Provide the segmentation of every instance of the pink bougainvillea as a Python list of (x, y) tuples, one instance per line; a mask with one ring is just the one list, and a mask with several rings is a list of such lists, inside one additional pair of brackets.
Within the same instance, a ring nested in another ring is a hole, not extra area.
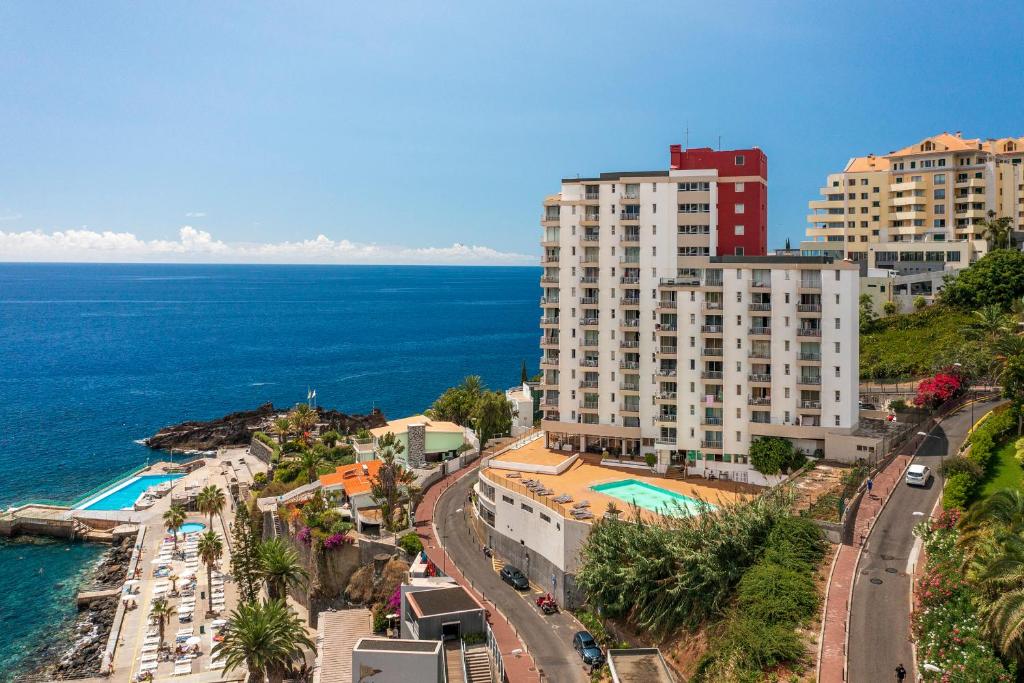
[(937, 407), (946, 401), (959, 394), (962, 388), (962, 381), (956, 374), (943, 372), (937, 374), (933, 377), (922, 380), (918, 387), (917, 394), (914, 400), (914, 404), (920, 407)]
[(353, 543), (353, 539), (342, 533), (333, 533), (324, 540), (324, 548), (329, 549), (334, 549), (344, 545)]
[(399, 586), (395, 590), (389, 598), (387, 604), (389, 609), (393, 612), (398, 610), (401, 604), (401, 591)]
[(296, 538), (303, 543), (307, 545), (311, 543), (312, 538), (312, 534), (311, 530), (307, 527), (303, 527), (296, 533)]

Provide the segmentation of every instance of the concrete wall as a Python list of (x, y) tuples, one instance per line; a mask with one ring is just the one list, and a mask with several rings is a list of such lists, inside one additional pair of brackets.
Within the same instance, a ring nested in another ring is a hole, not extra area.
[[(353, 683), (407, 683), (414, 681), (425, 683), (440, 683), (445, 681), (445, 658), (443, 648), (439, 647), (436, 653), (362, 650), (354, 649), (352, 655)], [(360, 675), (361, 671), (373, 671), (378, 673)]]
[(273, 450), (257, 438), (253, 437), (250, 444), (249, 449), (250, 454), (267, 464), (270, 464), (273, 454)]
[(464, 636), (470, 634), (483, 634), (485, 621), (483, 609), (472, 611), (423, 617), (417, 620), (418, 624), (418, 639), (423, 640), (442, 640), (442, 627), (444, 623), (460, 622), (460, 634)]

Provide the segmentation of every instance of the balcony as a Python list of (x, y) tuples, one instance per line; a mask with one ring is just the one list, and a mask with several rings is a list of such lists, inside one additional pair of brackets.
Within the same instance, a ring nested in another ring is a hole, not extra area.
[(723, 424), (723, 417), (719, 416), (701, 416), (701, 425), (708, 425), (717, 426)]
[(540, 360), (540, 365), (546, 367), (550, 367), (557, 368), (559, 363), (559, 358), (555, 357), (550, 357), (542, 356)]
[(655, 422), (660, 423), (675, 424), (678, 420), (677, 414), (660, 414), (655, 418)]
[(705, 278), (703, 285), (705, 287), (716, 288), (720, 288), (723, 286), (723, 282), (722, 278)]
[(581, 342), (581, 346), (586, 347), (591, 347), (591, 348), (599, 346), (599, 339), (583, 339)]
[(582, 241), (589, 241), (593, 242), (595, 241), (599, 241), (600, 237), (599, 233), (586, 233), (582, 235)]
[(557, 346), (559, 342), (559, 336), (542, 336), (540, 342), (542, 346)]
[(625, 191), (621, 193), (621, 198), (625, 200), (639, 200), (639, 191), (631, 191), (627, 192)]
[[(722, 403), (723, 399), (723, 394), (712, 394), (711, 397), (710, 405), (717, 405)], [(709, 405), (707, 398), (708, 397), (704, 397), (702, 401), (703, 405)]]
[(769, 383), (773, 380), (771, 374), (767, 373), (749, 373), (748, 376), (748, 381), (756, 383)]
[(710, 348), (706, 347), (701, 349), (701, 356), (718, 357), (723, 357), (723, 348)]
[(662, 400), (673, 400), (677, 398), (677, 392), (664, 391), (657, 393), (657, 399)]
[(799, 404), (800, 408), (802, 409), (821, 410), (821, 401), (805, 401), (801, 400)]
[(586, 266), (597, 266), (599, 263), (599, 254), (585, 254), (580, 257), (579, 264)]
[(620, 241), (624, 243), (632, 243), (640, 241), (640, 236), (638, 232), (625, 232), (620, 235)]
[(580, 305), (597, 305), (599, 302), (599, 298), (591, 296), (581, 296), (580, 299)]
[(805, 352), (799, 352), (798, 355), (798, 361), (821, 362), (821, 353)]
[(625, 413), (639, 413), (639, 404), (627, 403), (620, 403), (619, 408), (620, 412)]
[(584, 389), (591, 388), (599, 388), (599, 380), (582, 380), (579, 386)]
[(821, 337), (821, 328), (813, 328), (801, 327), (797, 329), (797, 337)]
[(821, 304), (819, 303), (817, 304), (797, 304), (797, 312), (821, 312), (822, 308)]
[(640, 262), (639, 256), (629, 256), (625, 255), (620, 257), (619, 262), (621, 264), (625, 267), (638, 266)]
[(584, 401), (580, 406), (580, 410), (587, 410), (594, 411), (599, 410), (599, 402), (595, 401)]
[(771, 328), (766, 326), (757, 326), (755, 327), (750, 327), (748, 331), (750, 335), (761, 336), (771, 336)]
[(551, 407), (558, 407), (559, 401), (559, 397), (546, 397), (542, 399), (541, 404), (542, 406)]
[(553, 215), (543, 214), (541, 219), (542, 223), (558, 223), (560, 219), (560, 215)]
[(655, 445), (660, 446), (675, 447), (677, 443), (677, 439), (674, 437), (664, 436), (660, 436), (655, 438)]
[(623, 276), (619, 279), (621, 284), (639, 284), (640, 280), (639, 276)]
[(701, 334), (721, 335), (723, 332), (723, 325), (701, 325)]
[(588, 201), (597, 200), (599, 199), (599, 192), (586, 192), (584, 195), (584, 199)]
[(723, 441), (719, 440), (715, 440), (711, 441), (707, 440), (701, 440), (701, 448), (708, 449), (721, 450), (723, 447)]
[(665, 287), (696, 287), (701, 285), (699, 277), (692, 277), (660, 278), (659, 285)]
[(620, 212), (619, 220), (625, 222), (632, 222), (639, 221), (640, 217), (639, 213), (627, 212)]
[(593, 317), (580, 317), (579, 320), (580, 325), (586, 327), (599, 325), (599, 318)]
[(621, 391), (639, 392), (639, 383), (627, 383), (623, 382), (625, 383), (620, 383), (619, 387)]
[(799, 376), (797, 380), (797, 385), (814, 385), (816, 386), (821, 384), (821, 376)]
[(657, 303), (657, 308), (662, 309), (672, 310), (676, 310), (678, 305), (677, 300), (673, 300), (659, 299)]
[(559, 280), (559, 275), (542, 275), (540, 279), (541, 283), (545, 283), (558, 284)]
[(660, 333), (673, 333), (677, 331), (677, 325), (673, 323), (660, 323), (656, 325), (656, 330)]
[(771, 311), (772, 309), (771, 303), (750, 303), (748, 307), (749, 311), (759, 311), (764, 312)]
[(702, 305), (702, 310), (709, 311), (721, 311), (723, 308), (723, 303), (719, 301), (705, 301)]
[(802, 279), (799, 284), (799, 289), (806, 290), (821, 291), (821, 279)]
[(748, 399), (748, 405), (757, 406), (770, 406), (771, 402), (770, 396), (749, 396)]
[(599, 214), (586, 214), (581, 217), (581, 222), (585, 225), (595, 224), (599, 223)]
[(755, 279), (750, 281), (750, 287), (753, 289), (771, 289), (771, 284), (770, 280)]
[(581, 358), (578, 364), (582, 367), (596, 368), (599, 367), (599, 363), (598, 359), (594, 358)]
[(748, 358), (757, 359), (770, 359), (771, 355), (770, 350), (750, 350), (748, 353)]
[(554, 410), (550, 411), (546, 411), (544, 414), (543, 419), (547, 421), (560, 421), (560, 415), (559, 411)]
[(559, 317), (540, 317), (540, 325), (550, 325), (557, 326), (559, 323)]
[(639, 328), (639, 318), (621, 318), (620, 321), (620, 326), (627, 328)]
[(624, 339), (620, 341), (620, 348), (639, 348), (639, 340), (628, 340)]
[(640, 297), (622, 297), (620, 300), (620, 304), (624, 306), (640, 306)]
[(710, 371), (706, 370), (701, 372), (701, 378), (708, 380), (715, 380), (719, 381), (723, 379), (723, 371)]
[(677, 376), (677, 369), (673, 368), (659, 368), (656, 373), (658, 376), (667, 377), (673, 377)]
[(541, 297), (540, 301), (540, 305), (542, 306), (559, 305), (559, 297), (555, 296), (549, 296), (547, 297)]
[(678, 352), (678, 346), (671, 346), (667, 345), (659, 347), (658, 352), (663, 355), (676, 355)]
[(559, 263), (559, 255), (555, 254), (546, 254), (541, 256), (541, 263), (546, 264)]
[(639, 361), (624, 360), (620, 360), (619, 365), (620, 369), (630, 369), (635, 370), (639, 369)]

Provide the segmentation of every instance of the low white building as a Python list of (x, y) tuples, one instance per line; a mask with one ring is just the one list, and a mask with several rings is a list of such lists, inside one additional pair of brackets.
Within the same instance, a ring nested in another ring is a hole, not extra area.
[(534, 398), (531, 387), (524, 381), (521, 385), (506, 390), (506, 396), (513, 409), (513, 418), (511, 432), (513, 436), (517, 436), (533, 428), (534, 422)]

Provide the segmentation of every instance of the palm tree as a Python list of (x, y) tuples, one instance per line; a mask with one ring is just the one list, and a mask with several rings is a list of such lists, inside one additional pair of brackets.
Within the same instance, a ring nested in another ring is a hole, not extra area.
[(972, 323), (973, 330), (990, 344), (994, 346), (1011, 331), (1012, 318), (998, 305), (992, 304), (974, 311), (974, 319)]
[(980, 546), (995, 534), (1008, 533), (1012, 535), (1020, 535), (1024, 530), (1024, 492), (1016, 489), (1002, 489), (971, 506), (960, 522), (960, 535), (958, 541), (965, 550), (965, 557), (969, 563), (980, 550)]
[(170, 606), (165, 598), (158, 598), (153, 603), (151, 607), (151, 616), (155, 617), (158, 621), (160, 645), (162, 647), (164, 643), (165, 625), (169, 620), (173, 612), (173, 608)]
[(299, 403), (293, 410), (289, 417), (291, 422), (299, 433), (300, 437), (305, 438), (305, 433), (309, 431), (315, 425), (318, 418), (317, 410), (313, 409), (307, 404)]
[(279, 443), (283, 445), (287, 437), (291, 433), (292, 427), (292, 421), (287, 417), (280, 417), (274, 421), (271, 427), (271, 431), (278, 436)]
[(312, 448), (303, 451), (300, 456), (300, 465), (307, 475), (308, 483), (312, 483), (317, 480), (319, 467), (326, 462), (326, 458), (324, 448), (319, 444)]
[(226, 501), (224, 491), (217, 486), (212, 484), (203, 488), (198, 495), (196, 501), (198, 510), (203, 513), (209, 515), (209, 528), (212, 529), (213, 525), (213, 516), (222, 512)]
[(213, 646), (211, 655), (214, 660), (223, 659), (225, 673), (244, 667), (249, 673), (247, 680), (251, 683), (262, 683), (265, 675), (274, 683), (282, 680), (285, 669), (290, 663), (303, 657), (305, 649), (313, 650), (314, 645), (307, 635), (301, 620), (291, 611), (283, 600), (271, 600), (263, 603), (253, 602), (243, 603), (233, 612), (222, 632), (223, 640)]
[(988, 219), (981, 222), (980, 225), (983, 229), (982, 237), (988, 241), (992, 250), (1007, 248), (1011, 247), (1012, 235), (1012, 219), (1008, 217), (995, 218), (995, 212), (990, 210), (988, 213)]
[(287, 586), (299, 586), (308, 579), (308, 573), (301, 563), (295, 550), (287, 545), (281, 539), (273, 538), (262, 543), (259, 549), (260, 573), (267, 585), (268, 594), (272, 600), (285, 598)]
[(197, 546), (198, 554), (203, 562), (206, 566), (207, 575), (208, 597), (208, 612), (213, 612), (213, 607), (212, 572), (214, 564), (223, 556), (223, 543), (219, 535), (210, 529), (201, 535)]
[(389, 530), (395, 530), (395, 514), (399, 507), (403, 494), (411, 497), (416, 490), (416, 481), (415, 474), (398, 463), (396, 459), (404, 450), (404, 445), (389, 431), (378, 440), (377, 455), (381, 463), (377, 473), (371, 480), (370, 496), (380, 509), (383, 526)]
[(177, 550), (177, 533), (185, 522), (186, 512), (182, 506), (178, 505), (172, 505), (163, 515), (163, 519), (165, 526), (169, 532), (173, 534), (173, 538), (175, 553)]

